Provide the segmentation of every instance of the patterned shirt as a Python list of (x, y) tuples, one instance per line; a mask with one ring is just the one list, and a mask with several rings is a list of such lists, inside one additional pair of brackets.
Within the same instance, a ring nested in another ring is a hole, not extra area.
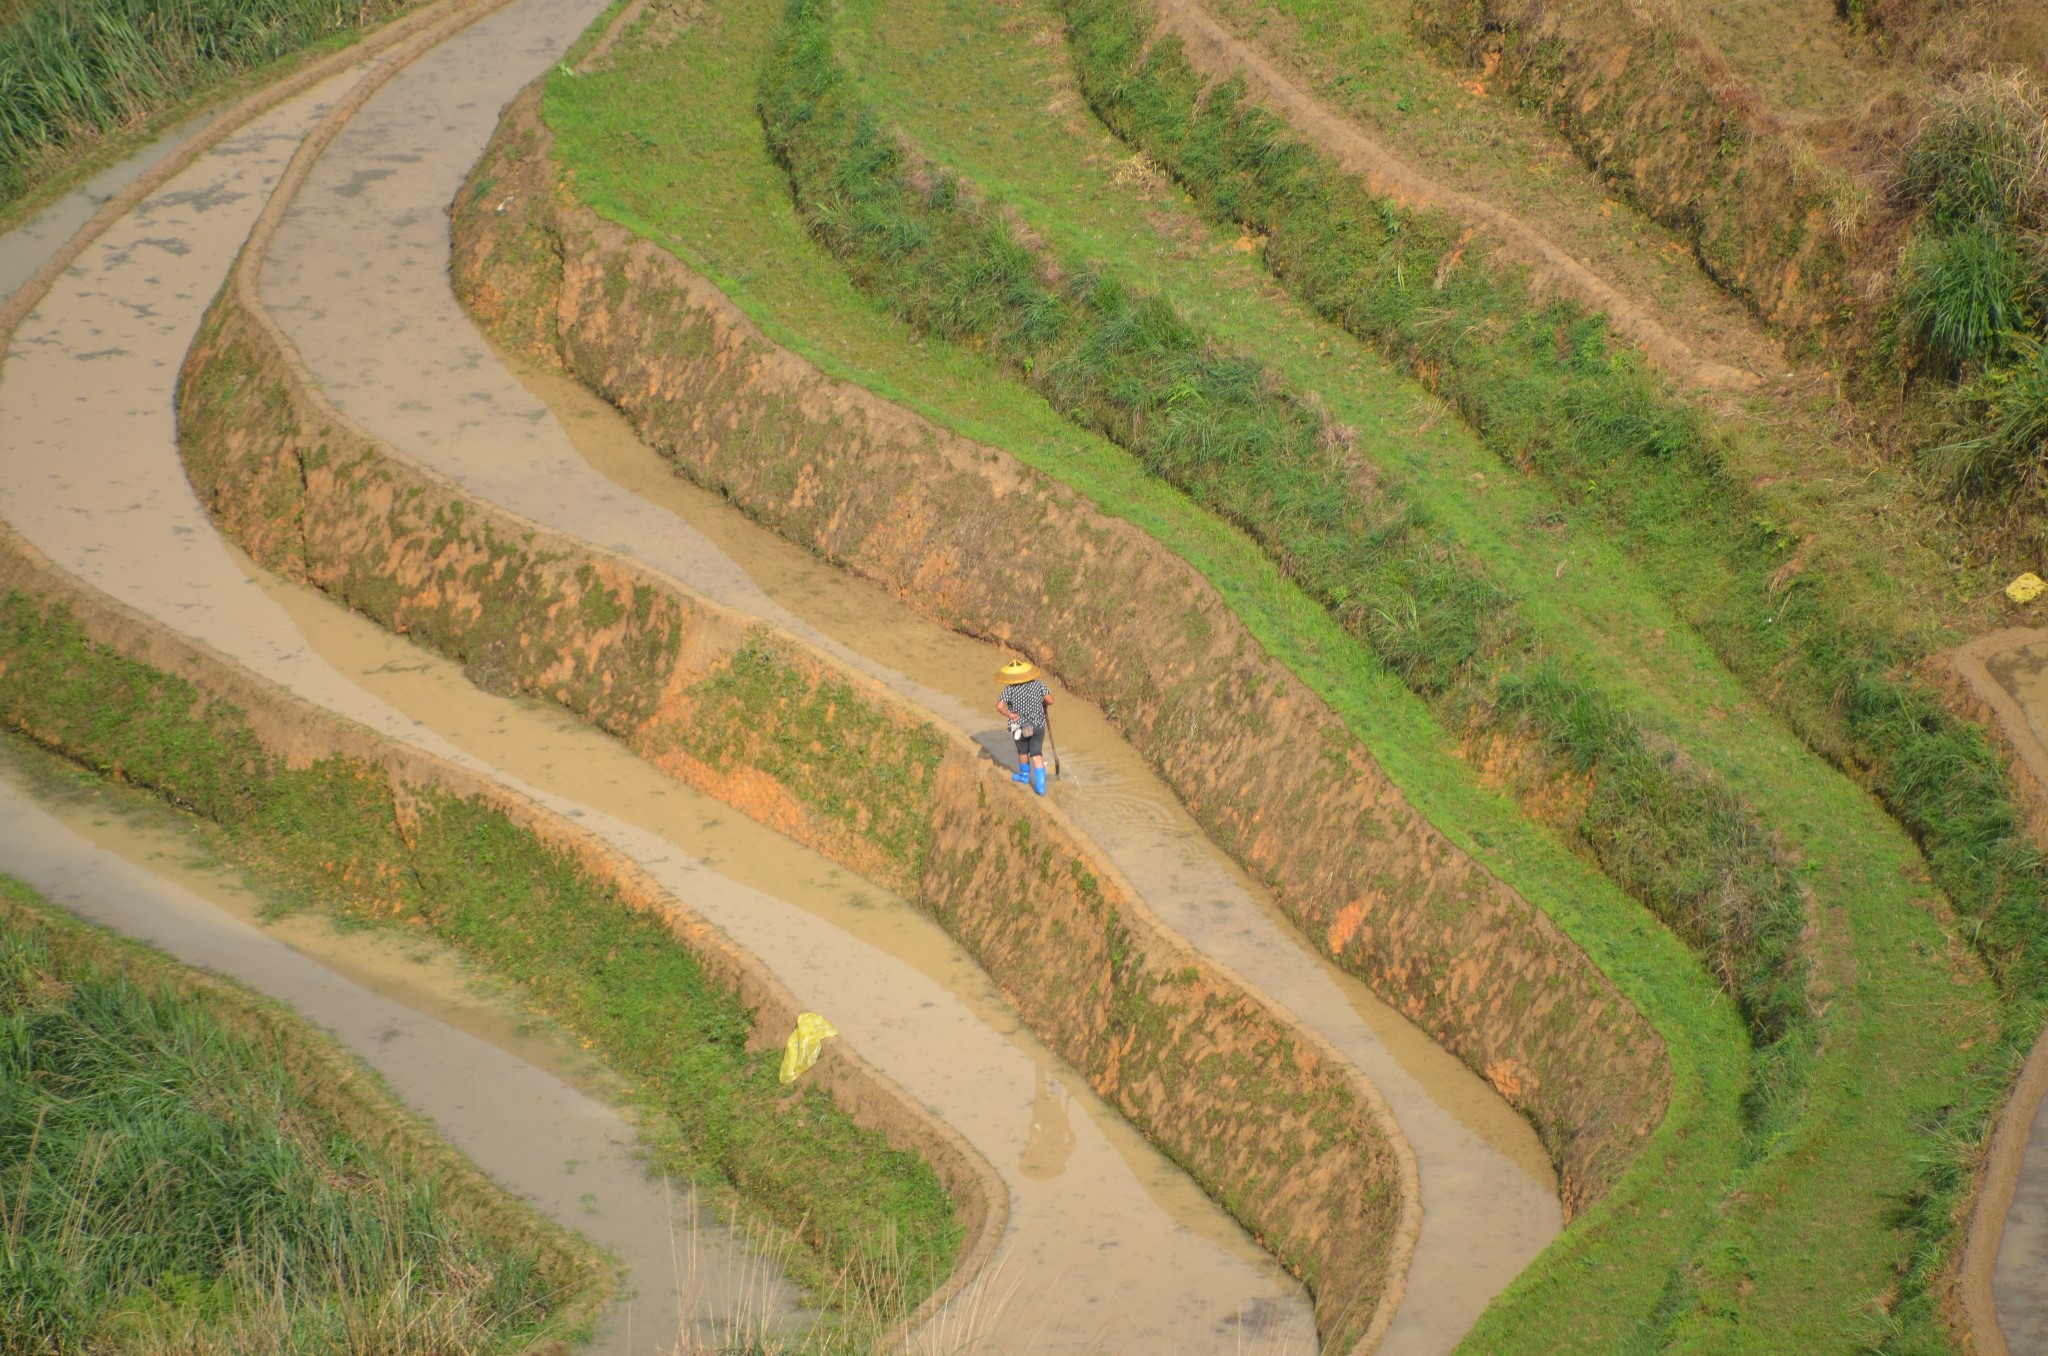
[(1016, 723), (1031, 729), (1042, 729), (1045, 723), (1045, 701), (1049, 691), (1043, 682), (1035, 679), (1023, 683), (1005, 686), (999, 700), (1014, 714)]

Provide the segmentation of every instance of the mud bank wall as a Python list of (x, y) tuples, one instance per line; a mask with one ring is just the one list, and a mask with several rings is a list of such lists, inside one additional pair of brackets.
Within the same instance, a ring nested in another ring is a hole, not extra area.
[(1265, 655), (1213, 587), (1164, 547), (996, 451), (954, 437), (767, 342), (724, 296), (669, 255), (596, 218), (561, 187), (533, 90), (514, 103), (454, 209), (456, 289), (481, 321), (540, 360), (568, 367), (632, 418), (642, 437), (685, 472), (802, 544), (903, 596), (926, 615), (964, 632), (997, 637), (1032, 654), (1102, 706), (1224, 848), (1274, 890), (1283, 908), (1314, 942), (1491, 1080), (1538, 1128), (1558, 1165), (1568, 1212), (1600, 1196), (1662, 1114), (1669, 1074), (1660, 1040), (1579, 949), (1540, 912), (1490, 877), (1418, 815), (1342, 722), (1282, 666)]
[(1335, 1054), (1166, 931), (1050, 803), (1023, 796), (965, 735), (937, 728), (875, 683), (634, 566), (481, 504), (345, 423), (312, 390), (270, 326), (231, 283), (214, 306), (188, 359), (179, 399), (187, 472), (220, 529), (268, 565), (460, 660), (480, 687), (552, 699), (619, 737), (648, 761), (929, 908), (990, 972), (1033, 1028), (1310, 1285), (1324, 1346), (1340, 1350), (1375, 1339), (1391, 1315), (1419, 1221), (1412, 1162), (1376, 1093)]
[[(384, 828), (333, 847), (327, 885), (352, 908), (387, 917), (400, 906), (397, 881), (432, 881), (463, 855), (458, 840), (480, 818), (508, 826), (569, 863), (607, 899), (664, 921), (714, 985), (731, 993), (753, 1014), (748, 1049), (779, 1047), (801, 1007), (780, 982), (600, 838), (467, 769), (345, 721), (250, 674), (231, 661), (73, 580), (0, 524), (0, 722), (76, 760), (126, 778), (229, 828), (257, 817), (281, 770), (319, 768), (369, 823)], [(988, 1262), (1007, 1216), (1007, 1193), (991, 1167), (951, 1131), (842, 1044), (830, 1044), (815, 1071), (818, 1086), (856, 1122), (930, 1164), (952, 1200), (963, 1236), (953, 1276), (927, 1304), (940, 1303)], [(75, 663), (61, 648), (71, 642), (87, 647)]]
[(1677, 10), (1625, 0), (1415, 0), (1415, 19), (1423, 37), (1445, 53), (1498, 71), (1521, 97), (1544, 108), (1588, 165), (1632, 195), (1640, 209), (1690, 240), (1702, 269), (1766, 321), (1811, 345), (1844, 341), (1841, 325), (1863, 310), (1866, 298), (1851, 262), (1867, 255), (1866, 242), (1837, 234), (1830, 208), (1836, 192), (1823, 169), (1778, 126), (1757, 94)]

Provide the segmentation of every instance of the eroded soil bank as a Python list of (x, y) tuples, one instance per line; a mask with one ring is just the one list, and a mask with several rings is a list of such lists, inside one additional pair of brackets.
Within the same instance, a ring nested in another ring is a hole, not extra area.
[[(865, 1053), (904, 1074), (905, 1083), (991, 1159), (1011, 1193), (1009, 1236), (992, 1264), (999, 1280), (982, 1294), (979, 1339), (1049, 1350), (1115, 1338), (1149, 1349), (1200, 1349), (1254, 1337), (1281, 1347), (1311, 1347), (1314, 1325), (1301, 1289), (1209, 1198), (1093, 1094), (1085, 1078), (1036, 1039), (964, 949), (910, 904), (652, 767), (619, 742), (550, 704), (482, 693), (456, 664), (251, 563), (251, 577), (289, 614), (312, 650), (351, 680), (468, 754), (641, 833), (690, 869), (691, 903), (742, 945), (783, 965), (793, 949), (807, 957), (793, 983)], [(946, 1325), (970, 1322), (957, 1311), (922, 1341), (933, 1352), (944, 1350)]]
[(1202, 824), (1325, 952), (1484, 1075), (1535, 1124), (1558, 1164), (1568, 1209), (1597, 1198), (1660, 1116), (1667, 1085), (1661, 1043), (1578, 948), (1539, 912), (1481, 870), (1418, 816), (1338, 719), (1254, 643), (1226, 604), (1193, 571), (1126, 523), (1108, 518), (993, 449), (970, 444), (842, 382), (768, 341), (713, 288), (670, 256), (597, 219), (563, 192), (531, 94), (514, 105), (455, 210), (456, 286), (481, 320), (523, 351), (566, 367), (631, 417), (641, 436), (684, 471), (792, 539), (888, 589), (943, 626), (1016, 644), (1103, 708)]
[[(283, 615), (246, 582), (209, 531), (177, 464), (169, 382), (200, 315), (283, 161), (337, 87), (303, 96), (243, 126), (92, 245), (12, 339), (0, 399), (12, 437), (0, 466), (6, 517), (77, 573), (68, 576), (9, 533), (0, 581), (35, 610), (63, 607), (99, 642), (173, 673), (248, 717), (268, 755), (287, 760), (357, 758), (368, 784), (387, 785), (393, 814), (436, 791), (492, 808), (619, 887), (628, 903), (670, 919), (711, 974), (756, 1010), (760, 1043), (777, 1046), (800, 1006), (769, 974), (706, 927), (627, 856), (523, 795), (438, 755), (459, 755), (311, 658)], [(1001, 1188), (975, 1153), (841, 1044), (831, 1046), (814, 1082), (857, 1117), (938, 1166), (959, 1207), (970, 1271), (991, 1250), (1005, 1207)], [(79, 575), (144, 609), (130, 612), (76, 581)], [(271, 684), (281, 682), (320, 703), (309, 707)], [(33, 728), (47, 743), (59, 734), (45, 721)], [(95, 756), (129, 758), (118, 742)], [(337, 723), (333, 711), (364, 724)], [(158, 627), (144, 613), (172, 620)]]
[[(249, 269), (225, 295), (192, 355), (182, 404), (193, 478), (232, 536), (383, 621), (462, 657), (484, 685), (543, 693), (611, 730), (668, 771), (731, 801), (881, 883), (906, 889), (956, 931), (1020, 1004), (1026, 1019), (1311, 1281), (1325, 1340), (1345, 1345), (1371, 1330), (1407, 1242), (1397, 1225), (1412, 1209), (1413, 1194), (1370, 1088), (1336, 1056), (1217, 967), (1181, 946), (1044, 801), (1024, 802), (965, 736), (950, 735), (808, 648), (768, 634), (640, 569), (482, 505), (359, 436), (305, 389), (247, 293)], [(405, 106), (402, 99), (366, 109), (365, 136)], [(457, 73), (440, 71), (401, 92), (436, 95)], [(338, 187), (363, 193), (378, 181), (359, 170)], [(402, 251), (378, 267), (406, 267)]]
[(317, 410), (256, 316), (230, 288), (192, 352), (183, 403), (192, 477), (230, 535), (384, 623), (465, 658), (469, 676), (486, 686), (546, 695), (621, 736), (647, 759), (929, 908), (1001, 982), (1029, 1023), (1311, 1282), (1325, 1339), (1349, 1346), (1380, 1306), (1404, 1200), (1412, 1202), (1371, 1090), (1348, 1066), (1218, 968), (1179, 944), (1044, 801), (1018, 805), (1006, 779), (965, 736), (950, 735), (809, 648), (769, 634), (653, 575), (482, 505), (365, 440), (330, 411)]
[[(62, 473), (67, 450), (77, 459), (59, 421), (34, 427), (38, 454), (11, 468), (10, 512), (18, 507), (42, 534), (123, 591), (150, 602), (185, 624), (201, 627), (224, 647), (275, 674), (281, 674), (415, 744), (434, 746), (503, 785), (517, 782), (485, 767), (343, 680), (276, 622), (264, 600), (217, 569), (220, 553), (201, 527), (190, 531), (190, 501), (159, 477), (148, 425), (120, 427), (94, 454), (105, 462), (105, 478), (75, 479)], [(148, 363), (160, 335), (133, 336), (107, 292), (135, 296), (101, 274), (92, 274), (85, 286), (98, 290), (105, 311), (86, 306), (94, 339), (118, 337), (124, 352), (99, 355), (114, 369)], [(671, 889), (698, 895), (715, 883), (694, 863), (677, 861), (672, 849), (644, 842), (647, 870)], [(166, 254), (186, 267), (203, 270), (205, 243), (195, 235), (167, 234)], [(1045, 1088), (1037, 1123), (1055, 1145), (1060, 1137), (1052, 1121), (1060, 1100), (1056, 1089)], [(76, 361), (79, 347), (63, 333), (45, 338), (51, 364)], [(110, 480), (133, 507), (115, 516), (98, 499)], [(35, 387), (61, 401), (81, 393), (79, 384), (60, 379)], [(165, 301), (178, 302), (204, 296), (204, 284), (167, 285)], [(1042, 1148), (1029, 1156), (1031, 1172), (1048, 1172), (1054, 1154)], [(826, 1078), (847, 1058), (835, 1043), (819, 1076)], [(584, 811), (583, 824), (603, 830), (602, 816)], [(98, 389), (121, 389), (120, 383), (101, 374)], [(555, 809), (574, 814), (578, 808), (551, 797)], [(125, 266), (124, 260), (96, 261), (102, 268)], [(985, 1095), (985, 1088), (966, 1086), (964, 1096)], [(826, 962), (844, 963), (843, 945)], [(103, 525), (113, 525), (114, 537), (98, 535)], [(76, 320), (76, 309), (57, 320)]]
[[(1264, 891), (1221, 853), (1102, 713), (1067, 695), (1056, 706), (1056, 741), (1066, 773), (1054, 790), (1062, 806), (1178, 933), (1278, 999), (1356, 1062), (1382, 1093), (1416, 1155), (1424, 1219), (1403, 1300), (1382, 1352), (1450, 1350), (1482, 1309), (1553, 1237), (1560, 1223), (1554, 1172), (1532, 1129), (1492, 1088), (1366, 988), (1304, 943)], [(515, 377), (547, 405), (580, 455), (617, 487), (667, 510), (707, 539), (779, 604), (911, 690), (947, 699), (1002, 761), (1012, 758), (1004, 732), (972, 710), (989, 702), (991, 673), (1004, 657), (998, 648), (946, 630), (745, 517), (731, 505), (686, 481), (636, 437), (622, 416), (574, 379), (506, 359)]]
[[(324, 391), (346, 415), (482, 499), (581, 541), (603, 543), (695, 591), (813, 642), (967, 733), (989, 736), (987, 677), (1002, 658), (897, 609), (888, 628), (876, 626), (874, 590), (847, 590), (822, 608), (781, 607), (757, 586), (751, 557), (736, 558), (587, 472), (546, 415), (496, 369), (445, 286), (447, 240), (437, 209), (469, 168), (451, 130), (455, 114), (430, 114), (438, 87), (409, 96), (403, 82), (363, 111), (327, 150), (265, 252), (261, 291)], [(1095, 795), (1061, 795), (1061, 803), (1170, 926), (1309, 1022), (1385, 1090), (1390, 1080), (1408, 1096), (1392, 1099), (1395, 1117), (1417, 1150), (1426, 1217), (1390, 1344), (1445, 1348), (1556, 1232), (1555, 1195), (1457, 1122), (1396, 1060), (1356, 1006), (1365, 991), (1353, 980), (1349, 997), (1270, 916), (1256, 888), (1216, 853), (1129, 748), (1069, 703), (1059, 726), (1116, 759), (1121, 785), (1090, 776)], [(906, 645), (922, 653), (951, 641), (955, 672), (903, 661)], [(1466, 1077), (1458, 1080), (1467, 1103), (1505, 1111)], [(356, 264), (353, 241), (380, 240), (373, 267)], [(402, 140), (423, 122), (444, 129), (430, 144)], [(384, 173), (395, 149), (413, 156), (402, 173)], [(1518, 1125), (1509, 1128), (1519, 1153), (1536, 1148)], [(478, 146), (494, 124), (464, 114), (460, 126), (477, 123)], [(837, 577), (813, 560), (816, 581)]]

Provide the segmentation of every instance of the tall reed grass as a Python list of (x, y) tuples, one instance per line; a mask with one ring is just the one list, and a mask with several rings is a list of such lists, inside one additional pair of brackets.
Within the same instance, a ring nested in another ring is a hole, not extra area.
[[(1766, 1057), (1752, 1121), (1761, 1147), (1796, 1116), (1814, 1037), (1809, 999), (1805, 896), (1772, 833), (1730, 791), (1536, 642), (1513, 597), (1318, 405), (1252, 359), (1226, 350), (1179, 314), (1167, 298), (1130, 287), (1101, 267), (1080, 267), (1020, 241), (1000, 209), (941, 168), (916, 162), (861, 100), (832, 53), (832, 0), (790, 0), (782, 36), (761, 81), (760, 110), (771, 151), (787, 168), (802, 219), (860, 288), (918, 328), (988, 353), (1033, 386), (1068, 417), (1126, 448), (1147, 468), (1242, 530), (1455, 728), (1531, 741), (1566, 774), (1592, 782), (1577, 841), (1614, 879), (1697, 948), (1736, 999)], [(1333, 219), (1316, 229), (1379, 262), (1375, 277), (1397, 278), (1399, 254), (1449, 234), (1436, 220), (1376, 212), (1364, 220)], [(1639, 392), (1588, 389), (1581, 418), (1622, 438), (1678, 440), (1686, 427)], [(1415, 314), (1449, 315), (1411, 264), (1410, 282), (1375, 296), (1434, 334), (1444, 354), (1462, 343), (1460, 325)], [(1232, 153), (1286, 177), (1307, 162), (1267, 130)], [(1261, 191), (1257, 176), (1237, 167), (1216, 192), (1235, 204)], [(1593, 344), (1599, 324), (1574, 315), (1573, 343)], [(1186, 96), (1197, 87), (1183, 66)]]
[(1911, 356), (1937, 374), (1960, 383), (1944, 404), (1951, 435), (1925, 452), (1921, 464), (1962, 499), (2012, 502), (2024, 495), (2037, 511), (2048, 504), (2048, 385), (2041, 377), (2041, 342), (2048, 337), (2048, 92), (2024, 72), (1974, 73), (1944, 91), (1916, 131), (1900, 173), (1899, 192), (1924, 208), (1922, 227), (1901, 265), (1897, 325)]
[(0, 206), (22, 195), (63, 151), (142, 122), (155, 112), (201, 92), (239, 72), (277, 60), (323, 40), (359, 31), (409, 6), (412, 0), (30, 0), (0, 28)]
[[(110, 941), (80, 945), (87, 931), (44, 914), (19, 888), (0, 883), (0, 1352), (22, 1355), (101, 1350), (285, 1354), (360, 1351), (446, 1356), (521, 1348), (548, 1331), (557, 1305), (538, 1254), (522, 1242), (485, 1236), (446, 1207), (438, 1183), (406, 1168), (342, 1124), (297, 1082), (276, 1051), (231, 1028), (212, 1010), (203, 993), (132, 973)], [(60, 928), (70, 944), (51, 945)]]

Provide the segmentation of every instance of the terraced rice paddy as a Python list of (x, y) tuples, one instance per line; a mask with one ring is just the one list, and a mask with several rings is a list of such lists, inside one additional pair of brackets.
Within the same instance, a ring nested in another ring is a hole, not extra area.
[[(1910, 1352), (2023, 1339), (2037, 1300), (2030, 1075), (1988, 1139), (2038, 1026), (2044, 876), (2031, 833), (2028, 636), (1998, 634), (1962, 651), (1899, 603), (1938, 590), (1924, 556), (1835, 555), (1867, 502), (1742, 476), (1808, 415), (1727, 360), (1739, 321), (1694, 322), (1638, 268), (1558, 251), (1571, 195), (1483, 202), (1498, 139), (1453, 162), (1302, 45), (1303, 10), (1054, 0), (499, 4), (433, 6), (205, 132), (93, 221), (57, 272), (58, 217), (8, 240), (20, 291), (0, 386), (6, 606), (0, 712), (44, 747), (197, 812), (216, 851), (326, 915), (441, 944), (597, 1061), (494, 1027), (483, 1100), (435, 1112), (436, 1074), (396, 1088), (502, 1184), (618, 1253), (625, 1281), (593, 1338), (604, 1350), (801, 1349)], [(388, 1002), (470, 1012), (461, 987), (369, 995), (334, 976), (364, 962), (283, 929), (267, 940), (128, 866), (117, 927), (148, 937), (153, 908), (296, 969), (283, 994), (372, 1025)], [(1047, 669), (1063, 771), (1044, 800), (1012, 784), (992, 673), (1020, 651)], [(772, 1080), (797, 1010), (823, 1012), (841, 1033), (796, 1091)], [(19, 802), (0, 860), (98, 861)], [(683, 1230), (635, 1153), (747, 1226)], [(1458, 85), (1390, 44), (1367, 67), (1412, 75), (1442, 129)], [(572, 1197), (544, 1166), (594, 1132), (607, 1185)], [(661, 1249), (735, 1258), (685, 1286)], [(507, 1089), (536, 1101), (500, 1155)]]

